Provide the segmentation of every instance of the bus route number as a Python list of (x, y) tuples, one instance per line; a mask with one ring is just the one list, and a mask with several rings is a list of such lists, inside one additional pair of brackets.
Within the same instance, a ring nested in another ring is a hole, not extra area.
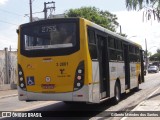
[(42, 27), (41, 30), (42, 28), (42, 33), (51, 32), (56, 31), (56, 25), (52, 25), (54, 26), (42, 26)]
[(56, 66), (68, 66), (68, 62), (62, 62), (58, 63), (57, 61)]

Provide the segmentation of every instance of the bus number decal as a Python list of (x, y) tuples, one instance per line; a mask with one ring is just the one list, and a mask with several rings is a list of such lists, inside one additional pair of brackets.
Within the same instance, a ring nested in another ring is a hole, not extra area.
[(57, 61), (56, 66), (68, 66), (68, 62), (62, 62), (58, 63)]
[(52, 25), (54, 26), (42, 26), (42, 31), (40, 32), (44, 33), (49, 32), (57, 31), (56, 26), (57, 25)]

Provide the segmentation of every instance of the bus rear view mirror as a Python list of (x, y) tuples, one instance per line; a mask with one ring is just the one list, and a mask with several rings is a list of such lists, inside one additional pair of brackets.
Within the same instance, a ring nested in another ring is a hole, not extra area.
[(19, 29), (18, 30), (17, 28), (16, 33), (19, 34)]

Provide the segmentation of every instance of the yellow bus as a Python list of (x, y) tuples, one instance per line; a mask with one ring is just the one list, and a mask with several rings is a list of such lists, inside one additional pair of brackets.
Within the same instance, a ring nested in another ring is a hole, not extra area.
[(125, 93), (130, 91), (131, 89), (138, 88), (140, 83), (144, 82), (144, 78), (143, 71), (144, 68), (143, 63), (143, 54), (141, 46), (129, 40), (94, 23), (83, 18), (59, 18), (55, 19), (50, 19), (33, 22), (20, 25), (18, 32), (18, 93), (20, 101), (30, 101), (34, 100), (41, 101), (51, 100), (69, 102), (99, 103), (110, 98), (114, 98), (114, 102), (118, 103), (120, 100), (121, 93)]

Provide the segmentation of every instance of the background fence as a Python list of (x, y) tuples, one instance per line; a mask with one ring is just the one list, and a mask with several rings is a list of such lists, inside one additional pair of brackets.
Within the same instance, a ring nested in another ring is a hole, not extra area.
[(11, 88), (16, 86), (17, 82), (17, 51), (8, 51), (8, 50), (6, 47), (4, 50), (0, 50), (0, 88), (4, 87), (5, 85), (9, 85)]

